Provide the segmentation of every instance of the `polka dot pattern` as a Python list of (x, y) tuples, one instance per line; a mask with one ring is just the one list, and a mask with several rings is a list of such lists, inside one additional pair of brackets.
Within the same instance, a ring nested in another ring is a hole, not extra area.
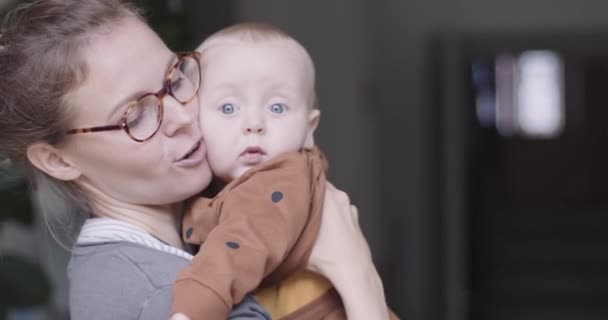
[(278, 191), (274, 192), (273, 192), (271, 196), (271, 200), (275, 203), (276, 203), (280, 202), (283, 198), (283, 193)]

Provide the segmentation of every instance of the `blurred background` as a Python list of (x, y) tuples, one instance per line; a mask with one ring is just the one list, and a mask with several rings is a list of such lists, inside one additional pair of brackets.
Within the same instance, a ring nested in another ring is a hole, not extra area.
[[(608, 319), (608, 176), (607, 129), (608, 79), (608, 2), (604, 0), (440, 0), (231, 1), (141, 0), (152, 25), (173, 50), (191, 50), (205, 37), (224, 26), (243, 21), (266, 21), (287, 30), (309, 50), (317, 67), (317, 86), (322, 114), (316, 141), (329, 156), (331, 181), (348, 192), (360, 211), (360, 219), (382, 278), (389, 304), (403, 319), (415, 320)], [(64, 271), (69, 253), (55, 245), (29, 201), (20, 174), (4, 167), (0, 182), (0, 319), (67, 319), (67, 297)], [(0, 0), (0, 12), (4, 12), (20, 1)]]

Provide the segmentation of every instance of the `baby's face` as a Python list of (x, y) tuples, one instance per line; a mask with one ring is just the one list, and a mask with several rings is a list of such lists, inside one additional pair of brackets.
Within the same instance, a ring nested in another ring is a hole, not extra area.
[(214, 46), (203, 53), (203, 78), (199, 93), (201, 125), (204, 139), (207, 145), (209, 163), (214, 174), (226, 182), (239, 176), (253, 166), (282, 153), (299, 150), (305, 146), (310, 147), (312, 143), (312, 136), (318, 120), (318, 111), (311, 108), (313, 101), (312, 74), (308, 66), (297, 51), (287, 43), (269, 40), (254, 44), (246, 42), (224, 42)]

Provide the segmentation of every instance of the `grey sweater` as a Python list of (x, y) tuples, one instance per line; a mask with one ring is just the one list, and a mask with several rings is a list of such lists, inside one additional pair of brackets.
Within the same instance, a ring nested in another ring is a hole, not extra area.
[[(72, 255), (68, 268), (68, 275), (70, 282), (70, 310), (71, 320), (98, 320), (137, 319), (148, 320), (153, 319), (168, 320), (171, 307), (172, 287), (173, 281), (180, 269), (190, 263), (187, 259), (135, 243), (125, 242), (115, 242), (86, 245), (78, 244), (73, 248)], [(264, 309), (248, 296), (242, 303), (234, 307), (229, 319), (271, 319)]]

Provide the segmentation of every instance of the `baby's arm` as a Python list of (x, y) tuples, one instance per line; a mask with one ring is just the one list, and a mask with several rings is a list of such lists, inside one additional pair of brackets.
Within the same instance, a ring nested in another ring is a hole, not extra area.
[(264, 277), (270, 273), (282, 262), (298, 239), (308, 220), (311, 188), (311, 176), (306, 158), (297, 155), (277, 166), (272, 166), (257, 172), (241, 183), (234, 186), (228, 185), (233, 189), (223, 191), (230, 193), (221, 205), (219, 223), (208, 235), (191, 264), (180, 272), (174, 287), (174, 298), (173, 311), (187, 314), (194, 319), (203, 318), (215, 319), (225, 318), (233, 304), (239, 302), (245, 294), (255, 289)]

